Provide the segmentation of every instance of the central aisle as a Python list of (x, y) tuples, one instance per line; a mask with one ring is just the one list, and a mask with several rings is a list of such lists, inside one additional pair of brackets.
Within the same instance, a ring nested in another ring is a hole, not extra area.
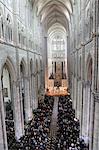
[(51, 125), (50, 132), (50, 136), (51, 138), (55, 138), (56, 136), (57, 130), (57, 126), (58, 112), (58, 103), (59, 97), (55, 97), (54, 99), (54, 103), (52, 115)]

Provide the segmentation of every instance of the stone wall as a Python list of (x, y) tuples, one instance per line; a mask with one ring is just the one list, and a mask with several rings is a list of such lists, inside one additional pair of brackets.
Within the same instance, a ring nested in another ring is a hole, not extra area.
[[(10, 73), (12, 78), (11, 79), (12, 86), (13, 92), (13, 99), (12, 99), (14, 104), (13, 106), (15, 126), (15, 133), (16, 139), (18, 139), (22, 136), (24, 135), (24, 121), (22, 112), (22, 91), (21, 84), (22, 80), (21, 76), (20, 67), (21, 63), (22, 63), (25, 69), (24, 68), (25, 95), (25, 121), (27, 122), (32, 119), (32, 111), (38, 107), (38, 98), (39, 90), (44, 87), (44, 74), (43, 55), (44, 45), (42, 42), (44, 41), (43, 28), (41, 24), (40, 23), (40, 18), (36, 13), (36, 6), (32, 4), (32, 1), (24, 0), (1, 0), (0, 3), (0, 74), (2, 77), (2, 71), (5, 64), (7, 64)], [(7, 150), (7, 142), (6, 131), (5, 122), (4, 109), (3, 96), (1, 80), (0, 81), (0, 149), (3, 150)]]
[(98, 131), (99, 123), (98, 110), (99, 112), (98, 103), (98, 96), (96, 98), (94, 95), (94, 92), (97, 96), (99, 92), (99, 78), (98, 74), (99, 70), (99, 41), (99, 7), (98, 9), (99, 4), (98, 0), (90, 0), (84, 1), (86, 0), (81, 0), (78, 2), (79, 1), (74, 1), (73, 8), (73, 14), (71, 19), (69, 40), (70, 40), (70, 44), (68, 58), (71, 60), (68, 60), (70, 67), (71, 65), (69, 72), (70, 76), (69, 77), (69, 83), (71, 91), (72, 99), (74, 100), (73, 105), (73, 106), (76, 110), (76, 117), (78, 117), (80, 121), (81, 125), (81, 134), (84, 138), (88, 139), (89, 147), (90, 150), (95, 150), (99, 149), (99, 135)]

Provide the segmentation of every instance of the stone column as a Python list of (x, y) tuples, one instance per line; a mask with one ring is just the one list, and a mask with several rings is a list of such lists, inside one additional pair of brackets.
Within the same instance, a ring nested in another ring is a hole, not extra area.
[(35, 77), (33, 72), (33, 111), (35, 108), (35, 99), (36, 101), (35, 94)]
[(94, 116), (94, 127), (93, 130), (94, 128), (93, 133), (93, 149), (91, 150), (98, 150), (99, 148), (99, 93), (94, 93), (95, 104), (95, 108), (94, 111), (95, 109)]
[(45, 89), (49, 88), (48, 87), (48, 59), (47, 46), (47, 37), (44, 37), (45, 41)]
[[(14, 115), (15, 119), (14, 117), (15, 123), (14, 122), (15, 126), (15, 136), (17, 140), (24, 135), (24, 123), (23, 114), (23, 110), (22, 97), (21, 82), (19, 78), (20, 78), (19, 71), (20, 73), (19, 69), (20, 71), (19, 67), (20, 69), (19, 58), (19, 53), (17, 48), (16, 46), (16, 59), (17, 71), (17, 75), (18, 81), (15, 82), (15, 80), (12, 84), (13, 88), (13, 91), (14, 95), (13, 93), (14, 107)], [(16, 13), (17, 15), (17, 9), (19, 6), (19, 0), (15, 0), (13, 4), (13, 21), (14, 25), (13, 32), (14, 33), (13, 38), (14, 43), (17, 47), (18, 44), (18, 28), (17, 17)]]
[(98, 33), (99, 29), (98, 31), (99, 27), (99, 0), (95, 0), (93, 3), (93, 11), (94, 15), (93, 20), (93, 30), (94, 34), (93, 32), (94, 46), (94, 92), (95, 90), (94, 95), (94, 101), (93, 116), (93, 126), (92, 124), (93, 129), (92, 142), (92, 150), (98, 150), (99, 148), (99, 35)]
[(31, 108), (33, 111), (34, 107), (34, 76), (32, 72), (31, 79), (31, 83), (32, 81), (31, 86)]
[[(5, 148), (5, 143), (4, 145), (5, 141), (4, 137), (3, 126), (2, 128), (3, 125), (2, 118), (1, 114), (2, 115), (0, 111), (0, 148), (1, 150), (5, 150), (4, 146)], [(6, 143), (6, 150), (7, 148), (7, 141)]]
[(0, 150), (8, 150), (7, 141), (6, 127), (5, 122), (4, 108), (3, 100), (2, 91), (1, 83), (1, 79), (0, 82)]
[(76, 87), (75, 85), (76, 91), (75, 90), (76, 94), (75, 92), (76, 96), (76, 100), (75, 98), (76, 102), (76, 116), (78, 119), (79, 111), (78, 113), (79, 110), (78, 105), (79, 107), (79, 102), (78, 93), (79, 83), (78, 85), (79, 80), (78, 69), (79, 65), (78, 67), (78, 50), (76, 48), (75, 56), (76, 60), (75, 58), (75, 71), (76, 83)]
[(34, 108), (35, 110), (38, 106), (38, 102), (37, 96), (36, 92), (37, 94), (36, 89), (36, 73), (34, 76)]
[(93, 122), (94, 118), (93, 120), (94, 116), (94, 111), (95, 113), (94, 108), (94, 100), (93, 93), (91, 91), (90, 104), (91, 102), (90, 107), (90, 116), (89, 129), (89, 150), (92, 150), (93, 140), (92, 136), (93, 138), (93, 126), (94, 120)]
[(98, 75), (99, 71), (99, 0), (94, 0), (93, 5), (94, 10), (93, 11), (94, 15), (93, 19), (94, 25), (93, 23), (94, 27), (93, 28), (94, 32), (93, 30), (94, 34), (93, 32), (94, 46), (94, 87), (95, 91), (99, 91), (98, 87), (99, 89), (99, 73)]
[(84, 97), (84, 102), (83, 105), (84, 103), (83, 108), (83, 136), (89, 138), (89, 134), (90, 122), (89, 124), (90, 119), (90, 115), (91, 101), (91, 87), (89, 83), (87, 83), (89, 82), (85, 83), (85, 90), (84, 88), (85, 92), (83, 93), (85, 93), (83, 97)]
[(31, 79), (31, 83), (32, 81), (31, 86), (31, 108), (33, 111), (34, 107), (34, 99), (35, 101), (34, 92), (34, 74), (32, 72)]
[(33, 100), (33, 82), (31, 72), (30, 74), (29, 77), (30, 75), (29, 86), (30, 98), (30, 106), (32, 112), (32, 108), (33, 104), (32, 106)]
[(74, 98), (73, 99), (74, 103), (73, 101), (74, 105), (74, 109), (77, 110), (77, 102), (76, 95), (77, 97), (76, 92), (77, 88), (76, 90), (77, 86), (77, 80), (75, 76), (74, 78), (74, 88), (73, 86), (74, 90)]
[(40, 85), (41, 87), (40, 80), (40, 69), (38, 72), (38, 90), (40, 90)]
[(82, 122), (83, 112), (82, 114), (83, 110), (82, 112), (83, 106), (83, 100), (82, 102), (83, 97), (83, 93), (82, 89), (83, 91), (82, 81), (80, 81), (80, 89), (79, 96), (80, 106), (79, 110), (80, 110), (79, 118), (80, 124), (80, 135), (82, 135)]
[[(16, 90), (17, 90), (17, 94), (19, 96), (19, 101), (20, 101), (19, 104), (20, 104), (20, 119), (21, 119), (22, 132), (24, 132), (24, 116), (23, 116), (23, 109), (25, 109), (25, 108), (23, 108), (23, 99), (22, 99), (22, 92), (24, 92), (22, 91), (22, 83), (21, 82), (23, 82), (21, 81), (22, 79), (19, 80), (19, 83), (16, 84), (19, 84), (19, 87), (16, 87)], [(24, 97), (24, 103), (25, 103), (25, 97)], [(24, 107), (26, 107), (24, 106)], [(18, 92), (19, 91), (19, 92)], [(19, 94), (19, 95), (18, 94)]]
[(73, 101), (73, 110), (75, 108), (74, 101), (74, 77), (72, 73), (72, 86), (71, 93), (71, 97)]
[(82, 123), (82, 135), (85, 135), (85, 116), (86, 118), (85, 114), (86, 116), (85, 112), (86, 102), (85, 104), (86, 100), (85, 101), (86, 94), (86, 90), (85, 81), (83, 84), (83, 109), (82, 107), (83, 111), (82, 109), (83, 113), (82, 116), (83, 114)]
[(35, 88), (36, 93), (36, 109), (38, 106), (38, 74), (37, 72), (35, 79), (36, 85), (35, 83), (36, 89)]
[(53, 60), (53, 73), (55, 76), (55, 62)]
[[(71, 82), (69, 77), (68, 76), (69, 84), (73, 85), (72, 86), (71, 94), (73, 102), (73, 107), (75, 110), (75, 106), (74, 95), (74, 87), (75, 89), (74, 80), (74, 62), (73, 64), (74, 60), (74, 52), (72, 55), (71, 53), (72, 63), (71, 62), (72, 69), (71, 73), (72, 77), (72, 82)], [(69, 65), (67, 65), (68, 69), (67, 67), (68, 71), (68, 75), (70, 75), (69, 71), (70, 69)], [(67, 60), (68, 62), (68, 57)]]
[(23, 111), (22, 100), (20, 94), (21, 96), (20, 91), (21, 93), (19, 86), (20, 88), (20, 84), (17, 80), (17, 82), (13, 82), (12, 86), (13, 84), (13, 91), (14, 95), (13, 93), (14, 107), (14, 118), (15, 124), (14, 122), (15, 126), (15, 135), (17, 140), (24, 135), (24, 126)]
[(87, 104), (88, 102), (87, 109), (87, 119), (88, 117), (87, 122), (87, 136), (89, 136), (89, 125), (90, 113), (91, 101), (91, 86), (89, 84), (87, 87), (87, 95), (88, 93), (87, 97), (88, 101)]
[(30, 97), (29, 84), (29, 77), (25, 77), (25, 112), (26, 122), (27, 122), (32, 119), (32, 112), (30, 104), (31, 104), (30, 101)]
[[(81, 96), (80, 90), (80, 82), (78, 78), (77, 80), (78, 84), (77, 93), (77, 117), (79, 120), (80, 109), (79, 111), (80, 107), (80, 97), (79, 96)], [(79, 95), (79, 94), (80, 94), (80, 95)]]
[(66, 65), (65, 67), (65, 61), (62, 63), (64, 63), (63, 68), (63, 73), (65, 74), (66, 73), (65, 69)]
[(78, 105), (77, 112), (77, 116), (80, 121), (81, 124), (81, 115), (82, 101), (82, 89), (81, 80), (79, 80), (78, 83)]
[(38, 74), (38, 79), (39, 87), (39, 91), (41, 88), (41, 65), (40, 58), (39, 56), (39, 61)]

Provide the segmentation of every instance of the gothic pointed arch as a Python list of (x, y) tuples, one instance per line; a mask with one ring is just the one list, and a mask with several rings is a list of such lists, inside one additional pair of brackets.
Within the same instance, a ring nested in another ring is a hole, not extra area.
[(20, 90), (21, 104), (21, 111), (22, 113), (21, 118), (22, 122), (24, 119), (24, 124), (26, 120), (26, 94), (25, 96), (26, 90), (26, 85), (25, 81), (26, 73), (26, 63), (23, 57), (20, 63)]
[(13, 81), (16, 81), (16, 71), (13, 63), (10, 57), (11, 56), (7, 56), (7, 57), (4, 62), (2, 68), (3, 71), (3, 67), (6, 65), (8, 69), (11, 74), (11, 77)]
[[(3, 114), (4, 112), (4, 119), (2, 115), (3, 120), (2, 118), (2, 124), (5, 131), (4, 131), (7, 139), (7, 144), (9, 149), (10, 148), (13, 140), (15, 139), (16, 129), (16, 124), (15, 119), (16, 121), (15, 106), (16, 101), (15, 96), (16, 98), (15, 92), (17, 91), (14, 91), (14, 84), (16, 81), (16, 73), (14, 65), (10, 57), (7, 57), (4, 62), (2, 66), (1, 79), (2, 93), (1, 91), (2, 95), (2, 98), (0, 104), (2, 104), (2, 106), (0, 106), (0, 108), (2, 112)], [(12, 139), (10, 142), (9, 139), (12, 134)], [(4, 140), (5, 142), (6, 140), (6, 139)]]

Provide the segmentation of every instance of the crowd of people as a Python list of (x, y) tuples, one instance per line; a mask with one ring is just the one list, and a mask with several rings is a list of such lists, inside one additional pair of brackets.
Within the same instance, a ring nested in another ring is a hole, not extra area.
[(6, 102), (5, 105), (5, 119), (6, 129), (7, 135), (8, 149), (10, 149), (10, 148), (12, 144), (12, 143), (16, 142), (15, 137), (15, 132), (14, 125), (13, 114), (12, 103), (10, 100)]
[(15, 142), (15, 144), (14, 142), (11, 148), (10, 146), (10, 150), (45, 150), (49, 149), (47, 148), (49, 140), (50, 125), (52, 112), (53, 106), (54, 98), (50, 96), (45, 96), (44, 102), (39, 103), (38, 109), (37, 109), (33, 112), (34, 116), (33, 120), (30, 121), (25, 127), (25, 134), (24, 136), (20, 138), (20, 140)]
[(7, 104), (6, 111), (7, 112), (6, 117), (6, 125), (7, 135), (8, 149), (11, 150), (88, 150), (85, 143), (83, 139), (79, 138), (80, 128), (79, 120), (76, 118), (75, 117), (75, 111), (72, 107), (72, 101), (70, 98), (70, 96), (61, 96), (59, 97), (58, 106), (58, 116), (57, 129), (57, 133), (56, 137), (51, 137), (50, 139), (50, 126), (53, 108), (54, 101), (54, 97), (50, 96), (45, 96), (44, 101), (40, 101), (38, 107), (33, 113), (34, 117), (33, 118), (29, 123), (25, 125), (25, 135), (18, 140), (20, 141), (16, 141), (15, 136), (14, 126), (13, 115), (11, 108), (11, 104), (9, 103)]
[(71, 101), (70, 96), (62, 96), (59, 98), (58, 109), (58, 126), (56, 142), (56, 146), (55, 150), (85, 150), (85, 144), (83, 140), (79, 139), (80, 127), (79, 121), (76, 117), (75, 119), (75, 111), (72, 107), (72, 99)]

